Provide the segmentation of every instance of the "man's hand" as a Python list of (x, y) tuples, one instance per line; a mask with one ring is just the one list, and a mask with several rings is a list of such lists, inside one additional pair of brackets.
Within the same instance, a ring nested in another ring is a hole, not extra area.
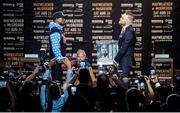
[(63, 63), (66, 58), (67, 57), (57, 57), (56, 60), (58, 63)]
[(54, 58), (52, 59), (48, 62), (44, 63), (44, 64), (46, 68), (46, 64), (50, 70), (52, 66), (56, 63), (56, 59)]
[(64, 63), (67, 67), (67, 69), (71, 69), (71, 62), (70, 61), (66, 56), (63, 62), (64, 62)]
[(144, 76), (146, 83), (146, 84), (150, 84), (150, 77), (149, 77), (145, 75)]
[(114, 60), (113, 61), (113, 65), (116, 67), (118, 67), (119, 64)]

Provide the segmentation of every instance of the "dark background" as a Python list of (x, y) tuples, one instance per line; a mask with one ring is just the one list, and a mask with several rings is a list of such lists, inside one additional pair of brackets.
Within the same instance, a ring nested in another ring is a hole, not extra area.
[[(7, 53), (11, 51), (7, 51), (3, 50), (4, 45), (4, 41), (3, 37), (8, 35), (4, 33), (3, 21), (6, 17), (3, 16), (3, 9), (2, 5), (5, 1), (6, 2), (12, 3), (20, 1), (24, 3), (24, 17), (23, 15), (24, 22), (23, 33), (19, 35), (24, 36), (24, 46), (21, 48), (25, 48), (24, 49), (19, 52), (21, 53), (37, 53), (41, 46), (41, 43), (33, 39), (33, 36), (38, 35), (49, 35), (48, 32), (47, 32), (43, 34), (34, 34), (33, 31), (33, 20), (35, 19), (33, 11), (33, 3), (36, 2), (47, 2), (54, 3), (54, 10), (63, 10), (62, 4), (65, 0), (64, 1), (58, 0), (1, 0), (0, 3), (0, 12), (1, 10), (0, 17), (0, 35), (0, 57), (2, 64), (6, 64), (6, 60), (4, 60), (5, 56), (4, 57), (3, 53)], [(158, 53), (162, 53), (162, 52), (170, 54), (170, 55), (174, 60), (174, 68), (179, 69), (180, 69), (180, 31), (180, 1), (178, 0), (173, 0), (173, 8), (172, 12), (173, 26), (173, 30), (172, 34), (173, 38), (172, 43), (155, 43), (156, 46), (154, 51), (152, 52)], [(142, 11), (143, 15), (142, 16), (142, 29), (141, 33), (142, 39), (142, 51), (141, 49), (142, 55), (141, 67), (140, 69), (143, 73), (147, 73), (147, 69), (149, 68), (151, 64), (151, 60), (152, 56), (151, 55), (152, 49), (151, 28), (152, 8), (151, 4), (153, 0), (145, 0), (147, 1), (142, 1), (142, 6), (143, 4)], [(83, 2), (83, 21), (84, 21), (82, 34), (83, 40), (82, 42), (74, 41), (70, 42), (72, 43), (72, 51), (67, 51), (70, 52), (75, 52), (79, 48), (85, 49), (87, 55), (91, 62), (95, 62), (93, 61), (92, 60), (92, 52), (94, 52), (93, 48), (92, 35), (92, 22), (91, 24), (92, 16), (92, 9), (91, 0), (82, 0)], [(121, 14), (121, 7), (120, 5), (122, 0), (111, 0), (111, 1), (113, 5), (112, 15), (113, 25), (113, 37), (116, 41), (118, 36), (120, 27), (118, 25), (118, 21)], [(110, 0), (97, 0), (102, 3)], [(20, 51), (12, 51), (16, 53)], [(77, 2), (74, 0), (72, 0), (72, 2)], [(48, 27), (48, 23), (46, 23), (47, 25)], [(163, 0), (158, 0), (161, 1)], [(13, 18), (15, 17), (10, 17)]]

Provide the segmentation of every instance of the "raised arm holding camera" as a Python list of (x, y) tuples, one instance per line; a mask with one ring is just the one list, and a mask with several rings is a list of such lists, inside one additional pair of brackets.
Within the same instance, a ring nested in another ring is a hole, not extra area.
[[(54, 63), (53, 63), (55, 59), (52, 59), (49, 63), (49, 67), (51, 67), (47, 70), (46, 71), (43, 76), (43, 79), (46, 80), (50, 81), (51, 84), (48, 86), (44, 84), (43, 86), (42, 84), (41, 91), (41, 105), (44, 111), (47, 111), (48, 108), (48, 111), (55, 112), (60, 112), (62, 108), (62, 107), (66, 101), (68, 97), (68, 93), (67, 88), (69, 85), (69, 81), (73, 75), (73, 73), (70, 65), (70, 61), (66, 58), (65, 57), (64, 61), (63, 61), (67, 68), (66, 82), (66, 86), (64, 90), (64, 94), (61, 93), (61, 84), (59, 84), (59, 83), (55, 81), (51, 81), (50, 77), (51, 75), (51, 68)], [(48, 101), (50, 101), (50, 105), (48, 105)], [(48, 100), (47, 98), (48, 96)]]

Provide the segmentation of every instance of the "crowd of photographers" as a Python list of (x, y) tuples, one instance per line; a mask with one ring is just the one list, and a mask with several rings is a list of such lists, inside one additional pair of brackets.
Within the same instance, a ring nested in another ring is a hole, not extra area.
[(175, 111), (180, 111), (180, 82), (176, 80), (174, 85), (170, 84), (165, 86), (161, 85), (158, 81), (158, 78), (153, 71), (152, 73), (150, 74), (154, 76), (146, 75), (142, 76), (142, 75), (137, 76), (133, 75), (132, 79), (127, 81), (122, 79), (117, 70), (115, 66), (100, 67), (97, 75), (94, 75), (92, 69), (90, 65), (83, 61), (79, 62), (76, 60), (70, 60), (66, 57), (63, 62), (64, 66), (65, 65), (63, 69), (66, 70), (66, 76), (60, 81), (52, 81), (51, 67), (56, 63), (55, 59), (52, 59), (48, 62), (43, 63), (43, 72), (42, 69), (42, 65), (38, 65), (30, 75), (24, 75), (20, 74), (15, 80), (8, 79), (1, 75), (0, 82), (0, 111), (27, 112), (89, 112), (126, 112), (130, 111), (136, 112), (141, 111), (146, 112)]

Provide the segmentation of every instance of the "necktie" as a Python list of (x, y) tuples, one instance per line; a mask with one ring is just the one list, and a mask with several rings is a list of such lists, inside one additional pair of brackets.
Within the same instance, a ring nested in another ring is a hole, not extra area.
[(121, 34), (124, 33), (125, 30), (124, 27), (121, 29)]
[(121, 32), (119, 36), (120, 40), (121, 39), (125, 30), (123, 27), (121, 30)]

